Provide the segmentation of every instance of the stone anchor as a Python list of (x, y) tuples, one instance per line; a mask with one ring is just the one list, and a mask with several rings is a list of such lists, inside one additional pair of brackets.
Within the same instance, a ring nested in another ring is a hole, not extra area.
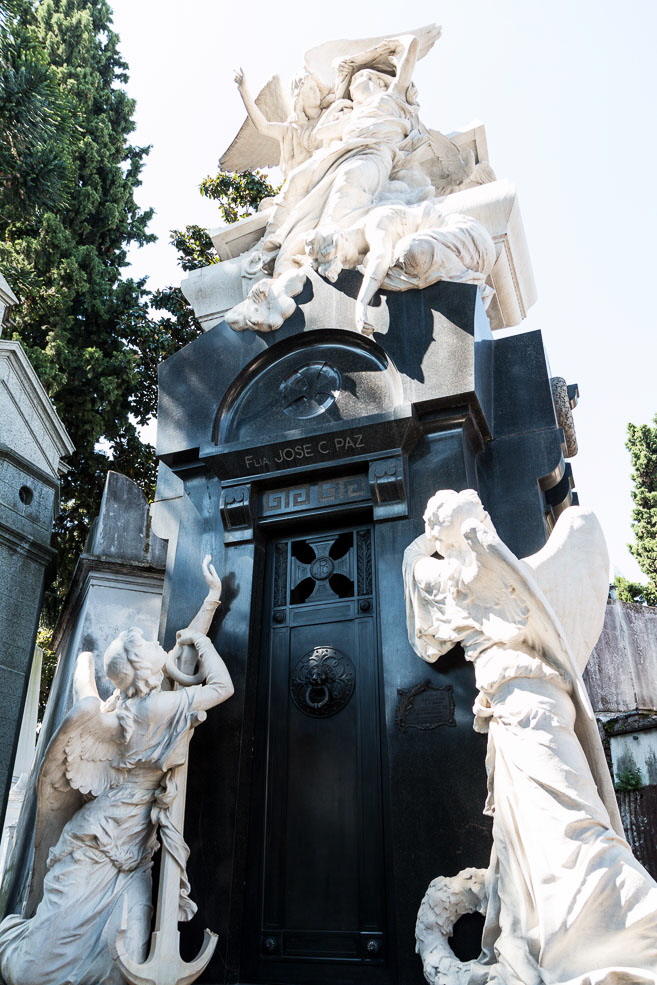
[[(126, 981), (135, 985), (191, 985), (203, 972), (212, 958), (218, 939), (217, 934), (206, 928), (201, 949), (194, 961), (186, 962), (181, 958), (179, 948), (180, 934), (178, 929), (181, 870), (176, 860), (163, 842), (154, 930), (152, 934), (150, 952), (145, 962), (141, 963), (128, 954), (125, 942), (128, 917), (127, 899), (124, 898), (122, 925), (112, 948), (113, 957)], [(184, 687), (202, 682), (202, 674), (190, 675), (197, 660), (194, 647), (185, 645), (174, 650), (166, 664), (167, 674)], [(170, 810), (170, 819), (179, 832), (183, 831), (187, 778), (187, 756), (184, 763), (173, 772), (176, 794)]]

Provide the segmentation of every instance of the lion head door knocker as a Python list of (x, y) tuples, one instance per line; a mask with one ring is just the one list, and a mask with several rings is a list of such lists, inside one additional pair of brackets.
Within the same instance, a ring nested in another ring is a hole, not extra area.
[(303, 656), (297, 663), (292, 672), (290, 683), (291, 696), (297, 708), (305, 714), (315, 717), (329, 717), (341, 711), (348, 703), (355, 689), (355, 671), (351, 659), (334, 648), (326, 646), (318, 646)]

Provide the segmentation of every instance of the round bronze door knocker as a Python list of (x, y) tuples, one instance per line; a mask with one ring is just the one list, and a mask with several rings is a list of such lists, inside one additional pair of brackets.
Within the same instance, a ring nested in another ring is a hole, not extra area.
[(334, 648), (326, 646), (318, 646), (303, 656), (297, 663), (292, 672), (290, 683), (291, 696), (297, 708), (305, 714), (314, 717), (329, 717), (341, 711), (348, 703), (355, 689), (355, 671), (351, 659)]

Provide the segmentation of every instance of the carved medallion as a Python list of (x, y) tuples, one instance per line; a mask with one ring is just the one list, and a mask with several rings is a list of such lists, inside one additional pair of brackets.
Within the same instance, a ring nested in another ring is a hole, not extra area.
[(280, 392), (285, 413), (299, 419), (307, 419), (320, 415), (334, 404), (340, 391), (341, 383), (340, 373), (326, 362), (313, 362), (301, 367), (280, 385)]
[(332, 559), (327, 555), (317, 557), (310, 565), (310, 575), (316, 580), (324, 580), (329, 578), (335, 571), (335, 565)]
[(355, 670), (351, 659), (333, 647), (320, 646), (307, 653), (298, 661), (291, 675), (290, 688), (292, 699), (299, 710), (312, 717), (329, 717), (341, 711), (348, 703), (355, 689)]

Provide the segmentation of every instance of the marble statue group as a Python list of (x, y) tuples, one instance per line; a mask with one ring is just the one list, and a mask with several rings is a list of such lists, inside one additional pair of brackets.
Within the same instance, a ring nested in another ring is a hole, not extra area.
[(441, 31), (432, 26), (395, 38), (329, 43), (306, 54), (306, 72), (293, 83), (293, 108), (285, 120), (268, 119), (257, 104), (264, 101), (271, 115), (282, 117), (285, 102), (277, 76), (256, 101), (252, 97), (241, 69), (235, 79), (250, 119), (222, 160), (238, 170), (256, 164), (279, 163), (285, 180), (277, 196), (262, 203), (264, 233), (242, 261), (258, 279), (245, 299), (227, 313), (226, 320), (234, 330), (270, 331), (278, 328), (297, 306), (292, 299), (300, 292), (311, 267), (333, 283), (344, 268), (364, 273), (356, 304), (356, 328), (366, 335), (374, 332), (367, 308), (379, 289), (399, 291), (425, 287), (442, 279), (479, 285), (486, 301), (493, 291), (484, 284), (496, 258), (491, 236), (479, 221), (443, 208), (448, 194), (495, 178), (488, 164), (476, 164), (473, 151), (463, 152), (456, 142), (423, 126), (412, 75), (417, 61), (429, 52)]
[[(493, 818), (493, 848), (488, 871), (465, 869), (456, 876), (436, 878), (429, 888), (418, 915), (417, 944), (429, 985), (495, 983), (501, 985), (653, 985), (657, 980), (657, 885), (633, 856), (625, 839), (607, 765), (581, 675), (602, 627), (607, 594), (607, 558), (603, 535), (593, 514), (572, 506), (562, 514), (544, 549), (520, 561), (500, 540), (475, 491), (442, 490), (429, 501), (425, 515), (425, 533), (408, 547), (403, 560), (409, 639), (418, 656), (433, 663), (459, 642), (473, 666), (478, 695), (474, 709), (474, 729), (488, 733), (488, 795), (485, 810)], [(447, 942), (458, 915), (476, 911), (485, 913), (482, 953), (477, 961), (458, 962)]]

